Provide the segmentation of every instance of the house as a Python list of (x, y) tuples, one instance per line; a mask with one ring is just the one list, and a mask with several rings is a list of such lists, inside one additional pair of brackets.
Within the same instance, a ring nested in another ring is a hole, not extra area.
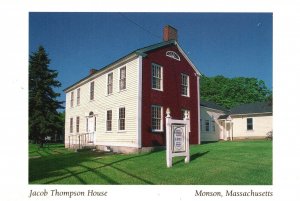
[(243, 104), (235, 107), (229, 110), (223, 108), (214, 103), (201, 100), (201, 141), (211, 141), (226, 140), (249, 139), (255, 139), (266, 138), (268, 132), (272, 130), (272, 104), (265, 102), (259, 102), (247, 104)]
[(94, 145), (99, 149), (109, 149), (118, 152), (134, 152), (140, 149), (165, 145), (165, 113), (167, 108), (170, 108), (172, 118), (177, 119), (182, 119), (184, 111), (188, 111), (191, 123), (190, 144), (200, 144), (200, 98), (199, 85), (200, 73), (179, 45), (177, 38), (177, 30), (169, 25), (164, 27), (163, 32), (163, 42), (138, 49), (104, 67), (99, 70), (92, 69), (89, 75), (70, 86), (63, 91), (66, 93), (65, 146), (67, 147), (82, 146), (88, 144)]
[(217, 141), (221, 139), (223, 139), (223, 135), (221, 135), (222, 131), (222, 122), (217, 120), (219, 117), (225, 115), (225, 113), (228, 113), (226, 109), (212, 102), (206, 101), (201, 99), (200, 103), (201, 109), (200, 108), (201, 113), (200, 118), (201, 141)]

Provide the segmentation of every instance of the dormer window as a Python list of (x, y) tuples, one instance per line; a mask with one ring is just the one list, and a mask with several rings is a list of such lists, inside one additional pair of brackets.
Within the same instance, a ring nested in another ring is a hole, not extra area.
[(180, 61), (180, 57), (179, 56), (176, 52), (172, 51), (167, 51), (166, 53), (166, 57), (167, 56), (176, 60)]

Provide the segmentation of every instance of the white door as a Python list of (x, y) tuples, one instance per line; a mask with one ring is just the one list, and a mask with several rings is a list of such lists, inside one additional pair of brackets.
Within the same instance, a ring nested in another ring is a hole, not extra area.
[(95, 125), (94, 127), (95, 122), (94, 121), (94, 117), (92, 116), (93, 117), (88, 117), (88, 133), (93, 133), (95, 130)]
[(89, 134), (89, 138), (90, 140), (88, 141), (93, 141), (91, 142), (95, 143), (95, 118), (94, 116), (90, 116), (89, 118), (88, 116), (88, 120), (87, 124), (88, 123), (87, 127), (87, 131)]

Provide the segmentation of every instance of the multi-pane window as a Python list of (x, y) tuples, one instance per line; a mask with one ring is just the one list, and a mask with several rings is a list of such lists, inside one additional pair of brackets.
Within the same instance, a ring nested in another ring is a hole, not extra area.
[(210, 125), (209, 124), (209, 120), (205, 120), (205, 131), (207, 131), (208, 133)]
[(106, 131), (112, 131), (112, 110), (107, 110), (107, 114), (105, 115), (107, 115), (106, 120)]
[(90, 85), (90, 100), (94, 100), (94, 82), (91, 82)]
[(156, 64), (152, 64), (152, 88), (154, 89), (163, 90), (162, 83), (162, 77), (163, 79), (162, 72), (162, 67)]
[(216, 121), (212, 120), (212, 131), (215, 132), (215, 122)]
[(120, 75), (119, 86), (120, 90), (122, 90), (126, 89), (126, 67), (122, 67), (120, 70)]
[(203, 124), (202, 126), (203, 123), (201, 118), (200, 120), (200, 128), (202, 132), (203, 130)]
[(77, 134), (79, 131), (79, 127), (80, 119), (78, 115), (76, 118), (76, 130)]
[(109, 73), (111, 74), (108, 74), (107, 85), (107, 94), (112, 94), (113, 92), (113, 73)]
[(74, 99), (74, 92), (72, 91), (71, 93), (71, 97), (70, 106), (73, 107)]
[(70, 118), (70, 133), (73, 133), (73, 118)]
[(161, 106), (153, 105), (152, 106), (151, 110), (152, 122), (152, 130), (155, 131), (161, 131), (163, 130), (162, 123), (162, 108)]
[(190, 118), (190, 111), (186, 109), (182, 109), (181, 111), (182, 115), (182, 119), (186, 118), (185, 117), (185, 112), (187, 112), (189, 120)]
[(253, 118), (247, 118), (247, 130), (253, 130)]
[(189, 76), (185, 74), (181, 74), (181, 94), (184, 96), (189, 96)]
[(119, 130), (125, 130), (125, 108), (123, 107), (124, 108), (119, 108)]
[(80, 105), (80, 88), (78, 88), (77, 91), (77, 105)]

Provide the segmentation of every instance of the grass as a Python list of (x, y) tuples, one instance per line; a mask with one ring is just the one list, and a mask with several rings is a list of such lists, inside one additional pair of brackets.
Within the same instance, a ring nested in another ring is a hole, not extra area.
[(185, 164), (182, 157), (177, 157), (173, 159), (173, 168), (166, 168), (165, 150), (147, 153), (126, 155), (118, 154), (102, 154), (95, 152), (75, 152), (67, 150), (61, 145), (50, 145), (48, 148), (38, 149), (36, 145), (29, 144), (29, 183), (32, 184), (182, 184), (187, 185), (191, 184), (208, 185), (272, 185), (272, 142), (261, 140), (259, 141), (219, 142), (191, 146), (191, 160), (189, 164)]

